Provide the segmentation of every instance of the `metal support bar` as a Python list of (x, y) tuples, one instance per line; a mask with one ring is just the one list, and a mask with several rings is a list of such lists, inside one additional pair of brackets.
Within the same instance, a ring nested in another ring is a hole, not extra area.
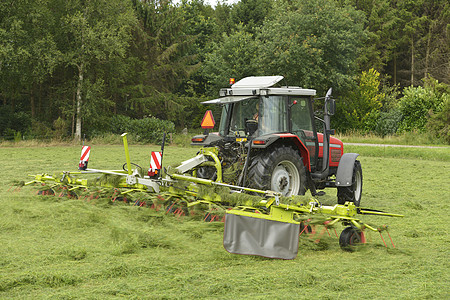
[(399, 217), (404, 217), (403, 215), (390, 213), (379, 211), (368, 209), (361, 208), (359, 213), (365, 215), (377, 215), (382, 216)]
[(170, 177), (175, 180), (181, 180), (211, 186), (218, 186), (227, 187), (234, 190), (241, 192), (242, 191), (257, 193), (262, 194), (269, 196), (275, 196), (278, 194), (272, 191), (266, 191), (238, 186), (217, 182), (207, 179), (200, 178), (189, 176), (177, 174), (171, 174)]
[(123, 133), (122, 135), (125, 152), (126, 158), (127, 167), (128, 171), (128, 175), (130, 175), (132, 174), (130, 158), (129, 153), (127, 139), (126, 134), (127, 136), (127, 133)]
[(204, 154), (200, 154), (195, 157), (185, 161), (181, 163), (181, 165), (176, 168), (176, 172), (181, 173), (185, 173), (190, 170), (198, 166), (207, 161), (208, 161)]

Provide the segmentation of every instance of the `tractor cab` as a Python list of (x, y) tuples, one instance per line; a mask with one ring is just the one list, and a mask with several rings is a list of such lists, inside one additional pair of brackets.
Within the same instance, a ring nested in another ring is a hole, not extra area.
[(274, 135), (290, 133), (297, 136), (309, 152), (310, 165), (315, 166), (318, 153), (319, 146), (315, 127), (312, 100), (316, 93), (314, 89), (303, 89), (299, 87), (272, 87), (282, 80), (283, 76), (261, 76), (259, 77), (247, 77), (234, 84), (229, 88), (220, 90), (220, 98), (204, 102), (204, 104), (218, 104), (222, 106), (222, 111), (218, 133), (203, 137), (195, 136), (192, 145), (206, 145), (218, 139), (241, 142), (253, 141), (253, 145), (260, 148), (270, 146), (264, 141), (274, 141)]

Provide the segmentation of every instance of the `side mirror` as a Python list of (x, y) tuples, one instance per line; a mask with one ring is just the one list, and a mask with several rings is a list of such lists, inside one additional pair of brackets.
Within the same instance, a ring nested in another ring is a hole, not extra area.
[(330, 87), (326, 94), (325, 99), (325, 113), (331, 116), (335, 114), (336, 105), (335, 104), (335, 100), (331, 98), (332, 90)]
[(325, 105), (326, 113), (331, 116), (333, 116), (335, 113), (336, 107), (335, 100), (333, 99), (328, 99), (325, 103)]

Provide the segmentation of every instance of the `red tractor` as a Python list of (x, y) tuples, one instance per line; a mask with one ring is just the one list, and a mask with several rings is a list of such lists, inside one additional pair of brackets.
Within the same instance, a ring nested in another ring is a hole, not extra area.
[[(324, 194), (317, 191), (329, 187), (338, 188), (338, 203), (343, 204), (347, 201), (354, 202), (357, 207), (360, 203), (362, 190), (362, 169), (356, 153), (344, 153), (342, 140), (329, 136), (335, 132), (330, 129), (330, 118), (335, 112), (335, 100), (331, 98), (331, 88), (323, 98), (314, 98), (316, 90), (290, 86), (274, 87), (284, 78), (281, 76), (262, 76), (258, 77), (246, 77), (231, 86), (220, 90), (220, 98), (204, 102), (204, 104), (218, 104), (222, 106), (222, 111), (218, 133), (198, 135), (192, 138), (192, 145), (216, 148), (221, 166), (220, 170), (207, 161), (196, 169), (195, 176), (212, 179), (222, 178), (227, 183), (263, 190), (270, 190), (278, 192), (285, 196), (302, 195), (308, 190), (314, 195)], [(314, 100), (324, 100), (322, 113), (315, 113), (313, 108)], [(217, 172), (223, 172), (219, 178)]]

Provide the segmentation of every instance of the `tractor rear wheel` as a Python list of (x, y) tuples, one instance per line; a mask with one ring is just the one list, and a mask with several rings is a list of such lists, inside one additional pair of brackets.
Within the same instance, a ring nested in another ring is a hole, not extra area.
[(252, 159), (248, 170), (248, 174), (247, 178), (248, 186), (254, 188), (262, 190), (270, 190), (278, 192), (284, 196), (303, 195), (306, 190), (306, 171), (301, 158), (297, 151), (290, 147), (286, 146), (282, 146), (278, 147), (272, 147), (255, 155)]
[(362, 191), (363, 178), (362, 175), (362, 170), (360, 162), (356, 159), (353, 169), (352, 182), (351, 186), (339, 187), (337, 189), (338, 204), (343, 204), (348, 201), (348, 202), (352, 202), (358, 207), (360, 206)]

